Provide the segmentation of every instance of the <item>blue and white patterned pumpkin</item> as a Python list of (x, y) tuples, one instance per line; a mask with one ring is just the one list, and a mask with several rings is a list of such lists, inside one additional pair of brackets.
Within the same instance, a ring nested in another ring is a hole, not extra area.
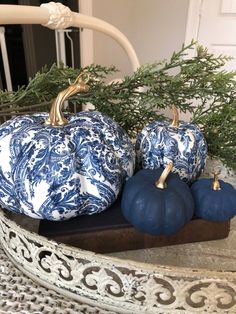
[(192, 182), (199, 177), (205, 165), (207, 150), (206, 142), (203, 135), (200, 130), (196, 125), (185, 122), (179, 122), (176, 111), (174, 111), (175, 117), (172, 124), (168, 121), (155, 121), (145, 127), (140, 133), (137, 138), (136, 145), (137, 164), (138, 164), (140, 168), (149, 169), (157, 169), (161, 167), (165, 167), (169, 162), (173, 162), (174, 165), (173, 172), (178, 173), (181, 179), (189, 183)]
[(133, 174), (135, 158), (135, 153), (132, 144), (126, 132), (110, 118), (98, 112), (81, 112), (75, 115), (69, 114), (64, 116), (69, 122), (62, 126), (45, 125), (49, 114), (41, 113), (14, 118), (0, 126), (0, 205), (5, 208), (17, 213), (23, 213), (34, 218), (53, 220), (64, 220), (81, 215), (98, 213), (109, 207), (117, 197), (124, 181)]

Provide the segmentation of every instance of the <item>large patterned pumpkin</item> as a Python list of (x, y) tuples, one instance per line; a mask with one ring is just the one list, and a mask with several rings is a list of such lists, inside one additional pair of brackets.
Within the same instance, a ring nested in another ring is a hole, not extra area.
[(0, 128), (0, 202), (1, 206), (17, 213), (23, 213), (34, 218), (54, 220), (63, 220), (80, 215), (97, 213), (109, 207), (115, 200), (124, 181), (133, 174), (134, 162), (134, 150), (128, 135), (110, 118), (98, 112), (82, 112), (75, 115), (69, 114), (63, 116), (61, 109), (63, 101), (69, 96), (76, 92), (87, 91), (87, 85), (80, 79), (76, 84), (59, 94), (51, 110), (50, 115), (42, 113), (17, 117), (4, 123)]
[(174, 118), (172, 123), (166, 120), (160, 121), (156, 121), (148, 125), (142, 130), (138, 136), (136, 144), (137, 162), (140, 168), (149, 169), (157, 169), (161, 167), (165, 167), (169, 162), (173, 162), (174, 167), (173, 172), (178, 173), (181, 179), (187, 182), (192, 182), (199, 177), (205, 165), (205, 162), (207, 150), (206, 142), (198, 126), (185, 122), (180, 122), (177, 109), (173, 105)]

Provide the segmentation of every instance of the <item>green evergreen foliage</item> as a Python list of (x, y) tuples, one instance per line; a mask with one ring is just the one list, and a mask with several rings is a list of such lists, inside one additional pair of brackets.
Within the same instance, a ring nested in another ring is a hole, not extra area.
[[(149, 122), (163, 118), (160, 110), (169, 107), (173, 104), (183, 112), (190, 112), (193, 122), (199, 124), (203, 131), (209, 146), (209, 153), (220, 158), (228, 165), (236, 170), (236, 82), (235, 78), (236, 72), (224, 71), (223, 66), (232, 58), (221, 55), (216, 56), (201, 46), (196, 46), (196, 42), (191, 42), (188, 46), (183, 46), (179, 52), (174, 52), (170, 59), (143, 65), (136, 71), (119, 82), (114, 82), (107, 84), (110, 75), (118, 70), (114, 67), (105, 67), (98, 65), (92, 65), (82, 70), (90, 74), (90, 93), (73, 96), (70, 101), (70, 106), (66, 109), (73, 111), (84, 103), (92, 103), (97, 110), (107, 114), (120, 124), (133, 137)], [(77, 77), (81, 70), (72, 68), (53, 65), (50, 69), (46, 67), (31, 80), (27, 86), (20, 87), (17, 91), (13, 92), (0, 91), (0, 117), (9, 117), (27, 112), (48, 111), (52, 99), (71, 82)], [(187, 57), (189, 50), (197, 48), (195, 56), (191, 58)]]

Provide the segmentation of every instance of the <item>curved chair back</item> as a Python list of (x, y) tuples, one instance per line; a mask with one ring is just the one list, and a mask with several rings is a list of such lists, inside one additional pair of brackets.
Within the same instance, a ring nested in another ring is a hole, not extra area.
[(126, 36), (115, 27), (108, 23), (100, 19), (93, 17), (84, 15), (79, 13), (73, 12), (67, 7), (60, 3), (51, 2), (49, 3), (43, 4), (39, 7), (34, 6), (12, 5), (0, 5), (0, 25), (9, 24), (40, 24), (51, 29), (62, 29), (70, 27), (86, 28), (99, 31), (111, 37), (120, 44), (125, 51), (132, 65), (132, 69), (135, 71), (139, 66), (139, 61), (134, 49)]

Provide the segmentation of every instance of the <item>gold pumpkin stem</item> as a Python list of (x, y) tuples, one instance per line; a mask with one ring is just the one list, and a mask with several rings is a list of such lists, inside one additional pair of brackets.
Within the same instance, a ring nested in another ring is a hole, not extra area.
[(56, 98), (53, 102), (51, 106), (51, 110), (50, 111), (48, 120), (44, 123), (47, 125), (58, 126), (62, 126), (68, 123), (67, 119), (64, 116), (62, 112), (62, 107), (63, 105), (65, 100), (67, 99), (71, 96), (78, 93), (87, 92), (89, 89), (89, 85), (88, 87), (87, 83), (89, 80), (89, 75), (85, 74), (86, 73), (81, 73), (77, 78), (74, 83), (64, 90), (60, 92)]
[(174, 127), (178, 128), (179, 126), (179, 113), (175, 105), (172, 105), (173, 119), (171, 126)]
[(159, 179), (155, 184), (157, 188), (161, 189), (165, 189), (167, 187), (166, 184), (166, 180), (170, 172), (171, 172), (173, 168), (173, 164), (171, 161), (170, 164), (169, 162), (163, 171)]
[(218, 174), (216, 173), (214, 173), (213, 183), (212, 184), (212, 188), (214, 191), (221, 190), (220, 182), (219, 181)]

